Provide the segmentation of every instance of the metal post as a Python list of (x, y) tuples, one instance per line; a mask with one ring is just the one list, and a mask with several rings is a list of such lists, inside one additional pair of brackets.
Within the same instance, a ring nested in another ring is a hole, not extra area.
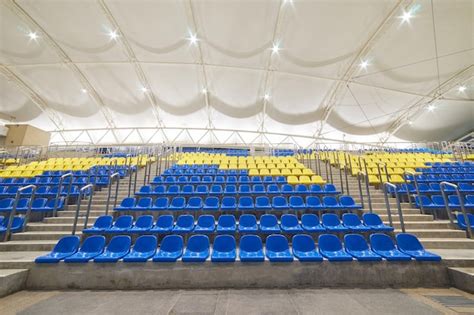
[(445, 205), (445, 208), (448, 215), (449, 220), (453, 225), (453, 219), (452, 214), (449, 207), (449, 204), (445, 189), (446, 185), (454, 188), (460, 202), (460, 208), (466, 223), (466, 231), (468, 239), (473, 237), (471, 225), (468, 217), (467, 216), (464, 204), (464, 199), (463, 199), (461, 194), (459, 191), (458, 186), (454, 184), (449, 182), (444, 181), (440, 183), (440, 186)]
[(107, 201), (106, 206), (106, 210), (105, 215), (108, 215), (110, 201), (112, 184), (114, 178), (117, 177), (116, 184), (116, 191), (114, 204), (114, 208), (116, 207), (118, 191), (119, 188), (120, 174), (117, 172), (110, 175), (109, 176), (109, 183)]
[(73, 173), (69, 172), (70, 173), (63, 174), (60, 178), (57, 195), (56, 194), (56, 199), (54, 203), (53, 216), (55, 217), (57, 213), (57, 209), (59, 201), (59, 200), (61, 197), (62, 189), (65, 178), (70, 178), (70, 181), (68, 185), (68, 194), (66, 197), (65, 204), (67, 204), (68, 199), (71, 192), (72, 182)]
[(132, 175), (131, 156), (129, 156), (128, 159), (128, 168), (129, 176), (128, 193), (128, 197), (132, 196), (131, 195), (131, 189)]
[(347, 195), (350, 195), (350, 191), (348, 179), (348, 166), (346, 153), (344, 151), (344, 168), (345, 180), (347, 191)]
[(390, 226), (393, 227), (393, 223), (392, 218), (390, 205), (388, 197), (388, 189), (387, 187), (389, 186), (393, 188), (394, 186), (395, 191), (397, 190), (396, 186), (388, 182), (383, 183), (384, 200), (385, 198), (386, 207), (389, 223)]
[[(362, 208), (365, 208), (364, 203), (364, 198), (363, 196), (362, 187), (360, 179), (360, 175), (366, 175), (362, 172), (360, 170), (357, 174), (358, 185), (359, 191), (361, 202)], [(370, 208), (370, 213), (372, 213), (372, 211)]]
[(30, 199), (30, 203), (29, 203), (27, 211), (25, 215), (24, 221), (24, 225), (22, 231), (23, 233), (26, 229), (27, 225), (29, 221), (30, 213), (31, 215), (33, 201), (35, 200), (35, 196), (37, 188), (37, 186), (35, 185), (29, 185), (33, 187)]
[(339, 176), (341, 188), (342, 193), (344, 194), (344, 189), (343, 178), (341, 170), (341, 167), (340, 160), (338, 152), (336, 152), (337, 160), (337, 164), (339, 172)]
[(89, 184), (85, 186), (80, 189), (77, 201), (77, 206), (74, 221), (72, 231), (72, 235), (75, 235), (76, 230), (77, 226), (78, 219), (80, 211), (81, 204), (83, 192), (87, 189), (91, 189), (91, 192), (89, 196), (90, 200), (89, 201), (88, 212), (89, 214), (92, 199), (94, 188), (94, 184), (90, 184), (92, 183)]
[[(5, 234), (3, 241), (7, 242), (10, 238), (11, 232), (11, 228), (17, 209), (17, 205), (21, 195), (21, 192), (27, 189), (32, 188), (32, 193), (33, 197), (36, 190), (36, 186), (34, 185), (28, 185), (18, 189), (16, 193), (15, 198), (13, 205), (12, 211), (10, 213)], [(31, 205), (32, 201), (31, 200), (27, 214), (28, 216), (31, 209)], [(25, 228), (27, 222), (25, 217), (25, 223), (23, 228)]]

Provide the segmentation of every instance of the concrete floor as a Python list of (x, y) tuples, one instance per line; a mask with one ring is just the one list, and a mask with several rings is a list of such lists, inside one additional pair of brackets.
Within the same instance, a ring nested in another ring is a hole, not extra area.
[[(259, 290), (161, 291), (22, 291), (0, 299), (0, 314), (103, 314), (259, 314), (414, 314), (446, 314), (466, 313), (474, 314), (474, 297), (456, 289), (414, 289), (406, 290), (384, 289), (348, 289), (344, 290), (328, 289), (308, 290)], [(436, 296), (464, 299), (454, 305), (441, 304), (432, 298)]]

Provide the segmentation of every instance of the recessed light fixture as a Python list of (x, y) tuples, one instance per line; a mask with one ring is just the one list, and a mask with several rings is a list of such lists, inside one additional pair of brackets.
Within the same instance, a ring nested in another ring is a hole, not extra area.
[(83, 88), (82, 87), (81, 91), (84, 95), (85, 94), (88, 92), (87, 89)]
[(430, 104), (427, 108), (428, 110), (432, 112), (433, 111), (436, 109), (436, 106), (432, 104)]
[(189, 35), (188, 39), (190, 42), (190, 43), (194, 45), (197, 44), (198, 40), (197, 35), (192, 33), (190, 33), (190, 37)]
[(409, 120), (408, 119), (408, 124), (411, 125), (413, 124), (413, 121)]
[(466, 86), (462, 85), (463, 86), (459, 86), (458, 91), (460, 92), (464, 92), (466, 90)]
[(29, 31), (28, 36), (30, 39), (31, 40), (37, 40), (39, 36), (38, 36), (36, 32), (30, 32)]
[(264, 99), (267, 100), (271, 97), (270, 96), (267, 92), (264, 96)]
[(404, 12), (403, 12), (402, 16), (399, 17), (402, 19), (402, 22), (406, 22), (408, 23), (413, 16), (411, 11), (406, 11)]
[(149, 91), (148, 90), (146, 87), (142, 87), (141, 90), (144, 94), (145, 93)]
[(278, 53), (278, 52), (280, 49), (279, 45), (276, 43), (274, 43), (272, 49), (272, 53)]
[(113, 30), (115, 31), (110, 31), (108, 34), (111, 40), (116, 40), (119, 36), (117, 32), (118, 31)]
[(203, 94), (207, 94), (207, 92), (208, 92), (206, 88), (203, 88), (202, 91)]
[(360, 66), (362, 69), (366, 69), (369, 64), (367, 60), (363, 60), (360, 64)]

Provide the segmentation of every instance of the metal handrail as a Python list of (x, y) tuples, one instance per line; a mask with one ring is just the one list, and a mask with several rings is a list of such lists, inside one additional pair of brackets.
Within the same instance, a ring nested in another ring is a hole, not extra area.
[(9, 240), (10, 239), (11, 231), (11, 227), (13, 223), (13, 220), (16, 214), (17, 209), (17, 205), (21, 195), (21, 192), (27, 189), (32, 188), (32, 191), (30, 200), (27, 212), (26, 211), (25, 219), (23, 227), (23, 232), (26, 227), (30, 213), (31, 213), (31, 209), (37, 187), (37, 186), (32, 184), (19, 188), (16, 193), (15, 198), (13, 205), (13, 207), (10, 213), (8, 222), (3, 241), (5, 242)]
[(371, 199), (369, 183), (367, 174), (360, 170), (359, 170), (356, 175), (358, 180), (359, 194), (360, 192), (361, 202), (361, 203), (364, 208), (364, 206), (363, 196), (361, 183), (360, 180), (362, 174), (363, 178), (364, 176), (367, 195), (369, 206), (369, 212), (372, 213), (373, 211), (372, 203)]
[(116, 184), (115, 192), (114, 207), (115, 208), (117, 204), (118, 191), (119, 189), (120, 173), (118, 172), (112, 173), (114, 174), (109, 175), (108, 198), (107, 196), (106, 210), (105, 215), (108, 215), (110, 201), (112, 184), (113, 182), (113, 178), (117, 177)]
[(445, 186), (449, 186), (454, 188), (458, 197), (460, 204), (461, 211), (465, 220), (466, 224), (466, 233), (468, 238), (473, 238), (471, 224), (467, 215), (465, 208), (464, 201), (457, 185), (454, 184), (449, 182), (444, 181), (440, 183), (440, 186), (443, 198), (445, 203), (445, 207), (448, 215), (448, 217), (451, 223), (454, 223), (453, 220), (449, 205), (449, 201), (446, 195)]
[(54, 204), (53, 215), (55, 217), (57, 213), (57, 209), (58, 205), (62, 192), (63, 183), (65, 179), (66, 178), (70, 177), (71, 178), (68, 185), (68, 192), (66, 197), (65, 204), (66, 206), (68, 203), (68, 202), (72, 187), (73, 175), (74, 174), (70, 172), (65, 174), (64, 174), (60, 177), (60, 181), (58, 186), (58, 190)]
[(85, 222), (85, 227), (87, 227), (87, 223), (91, 207), (93, 193), (94, 191), (94, 184), (90, 183), (80, 189), (79, 194), (77, 201), (77, 205), (73, 226), (72, 231), (72, 235), (75, 235), (79, 215), (81, 206), (83, 192), (87, 189), (90, 189), (89, 199)]
[(405, 233), (405, 227), (403, 215), (401, 207), (400, 199), (397, 190), (397, 186), (389, 182), (384, 182), (383, 185), (384, 195), (390, 226), (394, 227), (393, 226), (390, 205), (388, 197), (388, 187), (392, 187), (394, 189), (397, 203), (397, 208), (402, 232)]
[(411, 175), (413, 176), (413, 180), (415, 187), (416, 193), (418, 197), (420, 206), (420, 210), (422, 214), (425, 214), (424, 207), (421, 201), (421, 197), (419, 189), (418, 183), (415, 172), (407, 171), (405, 170), (403, 174), (404, 175), (404, 179), (407, 186), (407, 196), (411, 206), (414, 206), (410, 197), (410, 193), (408, 187), (408, 181), (406, 175)]
[(344, 151), (344, 172), (345, 180), (347, 191), (347, 195), (350, 195), (350, 191), (348, 179), (348, 166), (347, 159), (347, 155)]
[(340, 160), (338, 152), (336, 150), (335, 156), (337, 157), (337, 161), (336, 163), (338, 168), (339, 174), (339, 176), (341, 188), (342, 193), (344, 194), (344, 189), (343, 178), (341, 170)]

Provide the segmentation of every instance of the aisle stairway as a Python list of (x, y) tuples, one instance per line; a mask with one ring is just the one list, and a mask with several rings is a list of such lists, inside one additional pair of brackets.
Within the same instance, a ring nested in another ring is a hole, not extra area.
[[(71, 234), (76, 210), (76, 204), (67, 206), (64, 211), (58, 212), (57, 217), (50, 217), (44, 218), (42, 222), (29, 222), (25, 232), (13, 234), (9, 242), (0, 242), (0, 252), (7, 251), (50, 251), (61, 237)], [(88, 226), (92, 225), (97, 217), (105, 214), (108, 191), (108, 186), (99, 191), (96, 191), (94, 195), (88, 222)], [(123, 198), (127, 197), (129, 185), (129, 177), (125, 177), (119, 181), (119, 190), (117, 200), (118, 205)], [(83, 228), (87, 207), (87, 200), (83, 200), (77, 226), (77, 235), (81, 235), (81, 231)], [(137, 189), (143, 184), (145, 168), (141, 168), (138, 172), (137, 179)], [(113, 198), (111, 198), (109, 209), (111, 215), (113, 211)], [(131, 193), (133, 196), (133, 185), (134, 175), (132, 175)], [(112, 197), (115, 193), (115, 182), (112, 187)], [(152, 177), (154, 174), (155, 168), (155, 164), (152, 164)]]

